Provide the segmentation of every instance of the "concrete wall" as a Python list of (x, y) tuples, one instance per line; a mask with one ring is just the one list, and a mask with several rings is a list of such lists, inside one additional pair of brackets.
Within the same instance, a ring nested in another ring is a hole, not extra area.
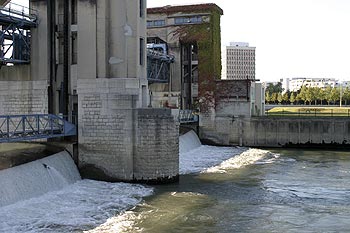
[(48, 113), (47, 85), (46, 81), (0, 81), (0, 115), (8, 115), (27, 114)]
[(246, 146), (271, 147), (296, 146), (308, 145), (313, 146), (350, 146), (350, 118), (293, 118), (259, 117), (251, 118), (224, 116), (217, 116), (215, 120), (215, 128), (211, 130), (205, 128), (201, 128), (201, 139), (216, 139), (212, 135), (216, 136), (217, 142), (222, 142), (222, 144), (226, 144)]
[(249, 121), (243, 122), (243, 144), (253, 146), (279, 146), (303, 144), (345, 144), (350, 145), (350, 118), (321, 118), (317, 119), (303, 118), (253, 118)]
[(41, 80), (31, 81), (31, 70), (29, 65), (19, 65), (15, 66), (3, 66), (0, 70), (0, 115), (32, 114), (35, 113), (47, 113), (48, 109), (47, 82), (46, 80)]

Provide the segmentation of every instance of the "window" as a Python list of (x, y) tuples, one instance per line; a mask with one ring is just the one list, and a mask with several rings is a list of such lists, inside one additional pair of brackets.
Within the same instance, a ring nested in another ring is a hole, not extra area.
[(165, 25), (165, 20), (150, 20), (148, 21), (147, 22), (147, 28), (156, 27), (166, 26)]
[(139, 0), (139, 4), (140, 16), (141, 18), (144, 17), (145, 8), (144, 1), (145, 0)]
[(197, 24), (202, 23), (202, 16), (192, 16), (190, 17), (176, 17), (175, 20), (175, 24)]
[(144, 38), (140, 38), (139, 43), (140, 43), (139, 48), (140, 46), (139, 57), (139, 63), (142, 67), (144, 64), (144, 59), (145, 51)]

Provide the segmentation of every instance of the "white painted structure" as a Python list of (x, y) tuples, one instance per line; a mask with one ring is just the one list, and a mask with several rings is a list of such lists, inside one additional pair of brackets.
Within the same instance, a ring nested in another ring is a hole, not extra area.
[(297, 77), (293, 78), (289, 78), (283, 79), (282, 83), (282, 87), (285, 93), (287, 91), (293, 92), (297, 92), (303, 87), (301, 86), (312, 87), (318, 87), (324, 89), (328, 87), (333, 87), (331, 88), (343, 86), (344, 87), (349, 87), (350, 85), (350, 81), (342, 81), (337, 79), (331, 78), (312, 78)]

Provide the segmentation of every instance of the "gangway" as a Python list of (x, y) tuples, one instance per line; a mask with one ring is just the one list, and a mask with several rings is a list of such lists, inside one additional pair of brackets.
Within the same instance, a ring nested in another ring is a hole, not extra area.
[(37, 12), (34, 10), (27, 7), (12, 3), (9, 3), (5, 6), (0, 6), (0, 63), (5, 64), (12, 63), (10, 64), (26, 63), (30, 63), (30, 29), (37, 26)]
[(7, 142), (29, 141), (32, 140), (54, 138), (58, 137), (73, 136), (77, 134), (76, 126), (73, 124), (68, 122), (61, 117), (56, 115), (50, 114), (31, 114), (27, 115), (0, 115), (0, 143)]

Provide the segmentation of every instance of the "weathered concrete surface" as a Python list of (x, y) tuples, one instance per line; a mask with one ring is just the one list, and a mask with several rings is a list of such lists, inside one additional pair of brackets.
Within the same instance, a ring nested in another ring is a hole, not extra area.
[(271, 146), (275, 147), (286, 146), (309, 145), (320, 146), (324, 145), (325, 146), (329, 145), (350, 146), (350, 118), (270, 118), (266, 117), (264, 118), (253, 118), (248, 121), (243, 122), (243, 144), (251, 146)]
[[(236, 145), (262, 147), (281, 147), (300, 146), (329, 147), (350, 147), (350, 118), (309, 118), (263, 117), (249, 118), (229, 116), (217, 116), (215, 120), (215, 128), (211, 129), (201, 128), (201, 139), (206, 139), (214, 141), (213, 138), (217, 137), (217, 141), (221, 144), (228, 145), (226, 144)], [(206, 135), (215, 134), (211, 138)]]
[(47, 82), (43, 80), (42, 81), (38, 80), (39, 81), (0, 81), (0, 115), (10, 115), (25, 114), (48, 113), (48, 103), (47, 86)]
[(112, 181), (124, 180), (129, 181), (142, 181), (147, 182), (173, 180), (178, 176), (178, 128), (177, 123), (172, 116), (170, 109), (136, 109), (139, 90), (139, 84), (137, 79), (88, 79), (84, 80), (79, 80), (78, 86), (79, 106), (79, 165), (82, 175), (89, 178)]

